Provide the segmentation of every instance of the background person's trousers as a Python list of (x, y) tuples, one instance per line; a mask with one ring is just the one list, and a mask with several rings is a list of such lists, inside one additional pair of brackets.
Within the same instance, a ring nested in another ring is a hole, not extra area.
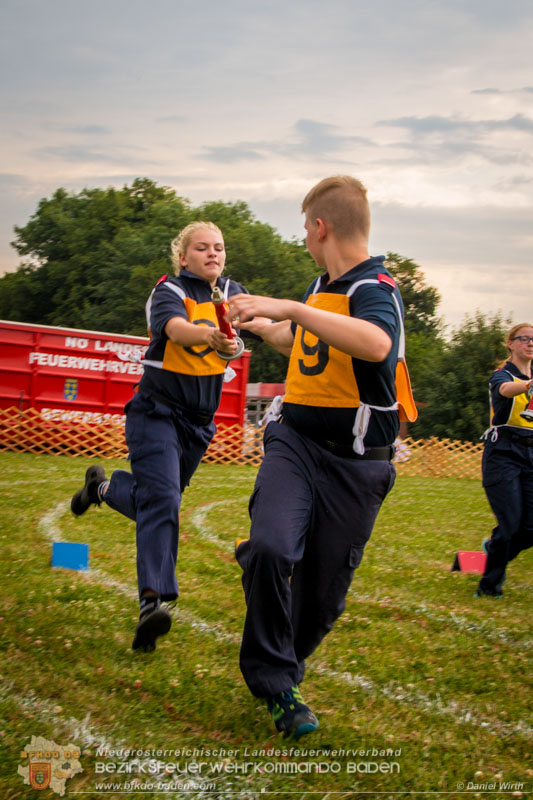
[(151, 398), (136, 394), (126, 407), (126, 436), (132, 473), (119, 469), (113, 472), (105, 498), (108, 505), (136, 522), (137, 556), (137, 571), (139, 595), (148, 588), (159, 593), (163, 600), (174, 600), (178, 595), (178, 586), (175, 572), (178, 548), (179, 526), (179, 512), (182, 494), (200, 462), (215, 431), (215, 425), (195, 426), (178, 412)]
[(241, 671), (251, 692), (258, 697), (273, 695), (301, 682), (305, 668), (305, 660), (315, 649), (344, 609), (346, 596), (355, 568), (359, 566), (381, 504), (394, 482), (395, 468), (389, 461), (348, 460), (332, 454), (285, 425), (272, 422), (266, 428), (264, 440), (265, 454), (250, 502), (251, 527), (250, 540), (238, 548), (237, 556), (243, 571), (242, 580), (247, 606), (240, 656)]
[(500, 591), (505, 580), (507, 564), (523, 550), (533, 546), (533, 448), (506, 438), (502, 434), (495, 443), (487, 442), (483, 454), (483, 484), (489, 503), (498, 523), (493, 530), (488, 546), (488, 553), (484, 574), (479, 583), (480, 589), (489, 592)]

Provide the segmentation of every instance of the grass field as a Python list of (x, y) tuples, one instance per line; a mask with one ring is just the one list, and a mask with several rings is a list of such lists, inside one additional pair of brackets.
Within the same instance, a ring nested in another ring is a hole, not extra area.
[[(79, 749), (82, 771), (66, 782), (66, 797), (105, 797), (253, 798), (260, 795), (298, 798), (393, 797), (424, 795), (489, 797), (530, 796), (533, 787), (531, 697), (531, 651), (532, 551), (526, 552), (510, 566), (504, 599), (473, 599), (477, 576), (449, 571), (457, 549), (478, 550), (494, 521), (478, 482), (452, 479), (399, 478), (384, 507), (351, 588), (345, 613), (310, 661), (302, 693), (321, 721), (319, 731), (295, 743), (278, 737), (262, 703), (248, 694), (237, 666), (244, 607), (239, 569), (232, 556), (234, 539), (248, 533), (247, 503), (256, 472), (249, 467), (201, 466), (183, 500), (178, 571), (180, 594), (172, 630), (151, 655), (129, 649), (137, 618), (134, 524), (107, 508), (92, 508), (79, 520), (70, 515), (69, 498), (79, 486), (88, 463), (80, 458), (0, 454), (2, 588), (0, 609), (0, 799), (58, 796), (51, 791), (29, 789), (18, 772), (22, 751), (34, 736)], [(50, 568), (51, 542), (62, 540), (90, 544), (90, 571), (83, 572)], [(138, 772), (100, 772), (136, 767), (127, 750), (142, 751)], [(179, 786), (171, 791), (156, 787), (158, 781)], [(105, 468), (128, 467), (122, 462), (113, 462)]]

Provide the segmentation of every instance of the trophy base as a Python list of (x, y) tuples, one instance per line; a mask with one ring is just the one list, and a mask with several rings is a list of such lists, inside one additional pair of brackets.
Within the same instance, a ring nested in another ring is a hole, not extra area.
[(530, 422), (533, 422), (533, 409), (527, 408), (526, 410), (520, 413), (520, 417), (525, 419)]
[(235, 352), (230, 355), (217, 350), (217, 355), (221, 358), (227, 361), (231, 361), (236, 359), (240, 357), (244, 351), (245, 347), (244, 343), (240, 337), (234, 335), (233, 341), (237, 344), (237, 348)]

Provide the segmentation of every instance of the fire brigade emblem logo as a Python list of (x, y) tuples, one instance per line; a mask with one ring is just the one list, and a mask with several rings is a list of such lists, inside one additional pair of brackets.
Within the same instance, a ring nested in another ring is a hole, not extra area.
[(29, 778), (30, 784), (33, 789), (42, 790), (47, 788), (50, 784), (52, 775), (51, 766), (51, 762), (34, 762), (29, 764)]
[(72, 401), (76, 399), (78, 392), (78, 379), (66, 379), (64, 385), (64, 398), (67, 400)]
[(32, 736), (31, 741), (25, 746), (20, 755), (24, 762), (18, 766), (18, 774), (24, 779), (24, 783), (35, 790), (44, 790), (49, 788), (59, 795), (64, 797), (66, 789), (65, 783), (76, 774), (84, 772), (79, 760), (80, 749), (72, 744), (62, 746), (40, 736)]

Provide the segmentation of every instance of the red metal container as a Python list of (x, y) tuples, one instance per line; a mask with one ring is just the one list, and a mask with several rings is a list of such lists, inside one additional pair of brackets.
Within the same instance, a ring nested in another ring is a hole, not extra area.
[[(139, 382), (142, 372), (142, 362), (131, 360), (147, 351), (148, 338), (5, 321), (0, 321), (0, 408), (18, 407), (21, 411), (32, 407), (40, 411), (43, 418), (52, 422), (73, 422), (103, 424), (120, 419), (126, 402), (131, 398), (134, 385)], [(250, 352), (245, 351), (241, 358), (230, 363), (237, 376), (232, 381), (223, 385), (221, 404), (214, 420), (225, 425), (244, 424)]]

